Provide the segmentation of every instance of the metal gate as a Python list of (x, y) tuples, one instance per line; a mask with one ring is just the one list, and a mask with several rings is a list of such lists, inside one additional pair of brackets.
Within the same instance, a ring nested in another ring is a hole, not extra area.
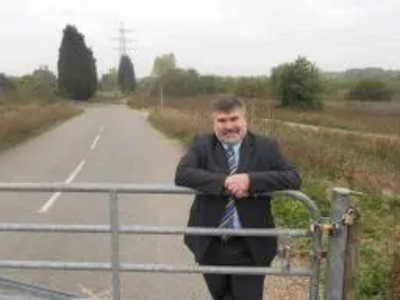
[[(335, 189), (331, 216), (332, 220), (327, 224), (323, 224), (320, 211), (315, 203), (306, 195), (299, 191), (283, 191), (271, 193), (275, 195), (282, 195), (301, 202), (309, 210), (311, 217), (310, 229), (245, 229), (237, 230), (213, 228), (183, 228), (159, 226), (120, 225), (118, 211), (118, 194), (194, 194), (196, 191), (171, 185), (141, 185), (127, 184), (123, 185), (44, 183), (0, 183), (0, 192), (54, 192), (107, 193), (109, 197), (109, 224), (101, 225), (22, 224), (10, 223), (0, 223), (0, 231), (15, 232), (106, 233), (110, 234), (111, 252), (110, 262), (97, 263), (93, 262), (33, 261), (0, 260), (0, 269), (32, 269), (108, 271), (112, 272), (112, 300), (120, 300), (120, 272), (199, 273), (256, 275), (305, 276), (310, 277), (309, 292), (309, 300), (316, 300), (321, 298), (319, 288), (320, 282), (321, 244), (324, 228), (335, 232), (330, 236), (329, 252), (326, 275), (325, 290), (325, 299), (342, 299), (343, 292), (344, 258), (346, 234), (345, 217), (350, 211), (349, 191), (345, 189)], [(221, 235), (244, 236), (276, 236), (286, 238), (308, 237), (312, 239), (311, 258), (311, 268), (292, 268), (285, 257), (288, 249), (283, 249), (281, 268), (247, 267), (224, 267), (189, 265), (142, 264), (134, 264), (120, 261), (119, 240), (120, 234), (138, 234), (201, 235), (216, 236)], [(19, 288), (44, 299), (83, 299), (77, 297), (33, 285), (0, 278), (0, 286)]]

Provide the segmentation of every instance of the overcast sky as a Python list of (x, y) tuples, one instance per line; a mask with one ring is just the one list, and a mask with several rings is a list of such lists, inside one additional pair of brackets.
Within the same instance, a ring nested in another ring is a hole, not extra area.
[(38, 65), (47, 65), (56, 72), (59, 45), (62, 37), (62, 30), (66, 24), (74, 24), (85, 36), (87, 44), (93, 49), (99, 74), (118, 63), (118, 41), (116, 40), (121, 22), (130, 30), (128, 37), (132, 40), (128, 45), (134, 49), (130, 53), (139, 77), (149, 75), (155, 56), (163, 53), (174, 52), (180, 67), (195, 67), (199, 72), (226, 75), (252, 75), (269, 74), (271, 67), (283, 62), (295, 59), (298, 55), (306, 56), (325, 70), (334, 71), (348, 68), (373, 66), (400, 70), (400, 0), (394, 0), (178, 0), (93, 0), (28, 0), (12, 1), (0, 0), (0, 71), (12, 75), (31, 73)]

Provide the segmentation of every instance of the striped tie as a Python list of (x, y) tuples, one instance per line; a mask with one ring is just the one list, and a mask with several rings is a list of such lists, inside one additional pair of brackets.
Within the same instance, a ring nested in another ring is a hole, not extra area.
[[(220, 223), (220, 228), (234, 228), (234, 219), (235, 213), (237, 213), (235, 204), (235, 200), (234, 197), (230, 197), (225, 209), (225, 210)], [(237, 166), (234, 149), (231, 145), (227, 150), (227, 156), (230, 173), (231, 174), (235, 173), (237, 168)]]

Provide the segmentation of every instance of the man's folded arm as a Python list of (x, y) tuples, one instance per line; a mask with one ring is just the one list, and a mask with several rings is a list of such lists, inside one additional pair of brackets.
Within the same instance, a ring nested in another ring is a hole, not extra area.
[(225, 174), (217, 173), (206, 170), (202, 168), (201, 151), (201, 146), (197, 140), (195, 139), (194, 143), (181, 159), (177, 167), (175, 174), (175, 185), (180, 186), (187, 187), (208, 194), (216, 195), (220, 195), (223, 193), (226, 176)]
[(274, 166), (272, 170), (253, 172), (249, 173), (250, 184), (249, 193), (266, 193), (275, 191), (286, 190), (299, 190), (301, 186), (301, 177), (299, 171), (284, 158), (276, 141), (273, 141), (271, 149), (271, 153), (274, 157), (273, 162), (274, 162)]

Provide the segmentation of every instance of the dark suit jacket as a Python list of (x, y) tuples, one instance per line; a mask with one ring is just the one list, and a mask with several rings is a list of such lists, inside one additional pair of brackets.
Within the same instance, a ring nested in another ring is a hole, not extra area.
[[(271, 197), (267, 195), (256, 195), (261, 193), (282, 190), (299, 189), (301, 182), (299, 172), (282, 156), (276, 140), (248, 132), (243, 141), (240, 150), (240, 158), (237, 173), (248, 173), (250, 180), (249, 198), (245, 199), (240, 199), (236, 201), (237, 208), (243, 228), (275, 228), (270, 203)], [(212, 227), (217, 228), (228, 200), (224, 186), (225, 180), (229, 173), (229, 169), (224, 148), (213, 133), (195, 138), (193, 144), (180, 161), (177, 167), (175, 177), (175, 184), (197, 190), (202, 193), (197, 194), (191, 207), (188, 225), (190, 227)], [(277, 237), (245, 237), (254, 259), (258, 265), (269, 265), (277, 251)], [(193, 253), (197, 262), (201, 263), (204, 254), (211, 240), (211, 236), (201, 236), (187, 235), (184, 240), (186, 245)]]

